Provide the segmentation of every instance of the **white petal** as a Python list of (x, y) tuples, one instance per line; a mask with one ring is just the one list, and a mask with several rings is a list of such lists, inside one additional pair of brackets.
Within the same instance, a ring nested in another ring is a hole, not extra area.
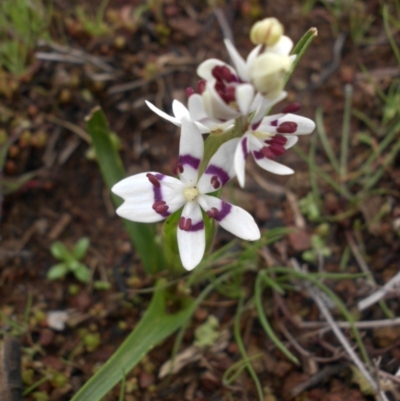
[(184, 117), (191, 119), (190, 118), (189, 110), (179, 101), (175, 99), (172, 104), (172, 107), (173, 113), (176, 119), (180, 120)]
[(208, 210), (215, 208), (220, 212), (215, 219), (223, 228), (236, 236), (245, 240), (254, 241), (260, 239), (260, 231), (252, 216), (245, 210), (237, 206), (230, 204), (215, 197), (204, 195), (201, 200), (203, 209)]
[(183, 168), (183, 172), (179, 174), (181, 181), (187, 186), (195, 186), (198, 178), (198, 171), (204, 152), (204, 142), (201, 133), (194, 122), (184, 117), (182, 121), (182, 125), (180, 142), (179, 153), (179, 163)]
[(310, 134), (315, 128), (315, 123), (311, 119), (293, 114), (287, 114), (279, 113), (281, 114), (271, 115), (263, 118), (261, 123), (257, 130), (263, 132), (277, 133), (277, 129), (279, 125), (285, 122), (293, 122), (297, 124), (296, 131), (292, 135), (303, 135)]
[(169, 115), (163, 111), (159, 109), (151, 103), (146, 100), (145, 102), (146, 104), (150, 109), (161, 117), (169, 121), (178, 126), (182, 125), (181, 124), (181, 121), (178, 119)]
[(210, 129), (201, 122), (209, 118), (205, 111), (204, 112), (202, 96), (198, 94), (194, 94), (189, 97), (188, 102), (188, 107), (190, 118), (191, 120), (195, 121), (195, 122), (201, 133), (209, 133)]
[(237, 73), (242, 81), (249, 81), (249, 75), (248, 77), (247, 67), (246, 63), (229, 39), (224, 39), (224, 42), (231, 59), (237, 71)]
[(309, 134), (313, 132), (315, 128), (315, 123), (311, 119), (293, 114), (285, 114), (278, 120), (278, 124), (289, 121), (290, 122), (294, 122), (297, 124), (297, 128), (294, 134), (297, 135), (302, 135)]
[(259, 54), (261, 49), (262, 45), (259, 45), (255, 47), (249, 54), (246, 61), (247, 71), (252, 63)]
[(287, 139), (287, 143), (284, 146), (285, 149), (288, 149), (295, 145), (298, 141), (298, 137), (295, 135), (290, 134), (288, 135), (282, 135)]
[(197, 69), (197, 74), (202, 78), (206, 80), (206, 81), (215, 80), (214, 76), (212, 74), (212, 70), (217, 66), (224, 66), (228, 68), (231, 72), (233, 74), (237, 77), (237, 74), (235, 70), (230, 66), (224, 62), (220, 60), (216, 59), (208, 59), (200, 64)]
[(234, 119), (239, 116), (239, 112), (234, 109), (226, 104), (219, 95), (214, 88), (215, 80), (208, 82), (204, 91), (202, 95), (203, 103), (203, 107), (207, 115), (211, 118), (220, 120), (224, 121)]
[[(148, 223), (160, 221), (166, 218), (170, 214), (182, 207), (185, 201), (183, 194), (183, 185), (180, 180), (172, 177), (165, 176), (156, 172), (150, 172), (154, 175), (159, 178), (160, 184), (160, 188), (155, 188), (151, 183), (147, 177), (147, 172), (126, 178), (114, 185), (111, 190), (115, 194), (123, 198), (125, 202), (117, 209), (116, 213), (120, 216), (133, 221)], [(161, 214), (157, 213), (152, 207), (154, 203), (161, 200), (165, 201), (169, 208), (165, 213)], [(163, 180), (165, 185), (161, 184)]]
[(253, 154), (254, 159), (259, 166), (265, 170), (275, 174), (282, 175), (287, 175), (295, 173), (292, 169), (270, 159), (264, 157), (260, 158), (253, 152), (259, 152), (264, 145), (265, 144), (253, 135), (249, 135), (249, 142), (251, 151)]
[(263, 98), (262, 99), (256, 112), (252, 119), (251, 123), (254, 124), (258, 122), (262, 119), (263, 119), (267, 111), (271, 108), (277, 103), (284, 99), (287, 95), (287, 92), (283, 91), (279, 94), (280, 95), (273, 99)]
[(278, 175), (289, 175), (295, 173), (292, 169), (274, 161), (270, 159), (266, 158), (257, 159), (255, 156), (254, 159), (259, 166), (265, 170)]
[(248, 135), (244, 135), (240, 140), (236, 148), (234, 156), (234, 167), (237, 178), (240, 185), (243, 188), (245, 184), (245, 165), (246, 159), (249, 153)]
[(253, 102), (255, 93), (254, 94), (254, 89), (253, 85), (249, 84), (241, 84), (236, 87), (235, 92), (236, 100), (238, 104), (241, 114), (245, 116), (249, 113), (250, 107)]
[[(226, 184), (229, 180), (235, 176), (235, 171), (233, 163), (233, 155), (239, 140), (240, 139), (236, 138), (228, 141), (221, 145), (215, 154), (211, 158), (207, 167), (204, 173), (199, 180), (197, 187), (201, 194), (213, 192)], [(212, 186), (211, 179), (216, 176), (220, 185), (216, 188)]]
[(205, 251), (205, 232), (203, 219), (200, 207), (197, 202), (188, 202), (183, 209), (181, 217), (186, 219), (190, 218), (192, 223), (192, 228), (187, 231), (183, 230), (178, 227), (177, 232), (177, 238), (179, 251), (182, 264), (186, 270), (191, 270), (201, 262)]
[(278, 42), (274, 45), (273, 46), (269, 46), (266, 51), (268, 52), (272, 52), (283, 55), (289, 55), (293, 47), (293, 42), (290, 38), (286, 36), (282, 36)]

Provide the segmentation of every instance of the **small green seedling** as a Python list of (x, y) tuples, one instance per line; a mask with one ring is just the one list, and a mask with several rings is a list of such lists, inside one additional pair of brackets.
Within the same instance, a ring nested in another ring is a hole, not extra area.
[(329, 257), (332, 253), (330, 248), (326, 245), (325, 240), (319, 235), (316, 234), (312, 236), (311, 241), (311, 249), (304, 252), (303, 251), (302, 257), (304, 261), (312, 263), (318, 261), (318, 260), (320, 256), (325, 257)]
[(90, 242), (88, 238), (82, 237), (75, 245), (70, 252), (63, 243), (59, 241), (52, 243), (50, 250), (53, 256), (62, 262), (51, 267), (46, 276), (51, 280), (55, 280), (63, 277), (70, 272), (75, 276), (75, 278), (84, 283), (88, 282), (90, 276), (88, 267), (79, 261), (86, 255)]

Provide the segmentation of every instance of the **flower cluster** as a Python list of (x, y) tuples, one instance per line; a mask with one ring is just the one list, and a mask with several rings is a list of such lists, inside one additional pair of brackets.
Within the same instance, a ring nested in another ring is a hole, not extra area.
[[(182, 208), (177, 231), (177, 241), (182, 264), (189, 271), (199, 264), (205, 252), (206, 238), (203, 216), (214, 219), (226, 230), (245, 240), (256, 240), (260, 238), (259, 228), (250, 214), (241, 208), (219, 199), (216, 194), (231, 179), (236, 175), (241, 186), (245, 186), (245, 162), (250, 153), (261, 168), (275, 174), (283, 175), (292, 174), (294, 170), (275, 161), (298, 141), (298, 135), (310, 134), (315, 128), (314, 122), (307, 118), (292, 114), (299, 110), (300, 104), (292, 103), (276, 115), (266, 115), (272, 106), (285, 98), (287, 94), (283, 89), (296, 55), (290, 55), (293, 45), (292, 40), (283, 34), (283, 27), (275, 18), (268, 18), (253, 25), (250, 37), (255, 46), (245, 61), (229, 40), (225, 40), (225, 45), (232, 60), (233, 66), (217, 59), (209, 59), (199, 65), (197, 72), (201, 79), (196, 90), (187, 88), (188, 108), (175, 99), (172, 105), (173, 116), (168, 115), (149, 102), (145, 102), (152, 111), (181, 128), (181, 133), (178, 164), (173, 168), (174, 178), (155, 172), (141, 173), (125, 179), (115, 185), (111, 190), (126, 201), (117, 210), (118, 215), (133, 221), (149, 223), (161, 221)], [(226, 140), (213, 155), (204, 155), (204, 142), (201, 134), (211, 134), (209, 140), (225, 134)]]

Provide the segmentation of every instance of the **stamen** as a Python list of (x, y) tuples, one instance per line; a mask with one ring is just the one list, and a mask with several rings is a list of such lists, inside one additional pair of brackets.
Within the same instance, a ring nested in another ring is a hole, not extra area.
[(156, 176), (150, 173), (147, 173), (146, 176), (151, 183), (157, 188), (160, 188), (160, 183), (158, 179), (157, 180)]
[(217, 92), (225, 102), (225, 103), (229, 104), (231, 102), (235, 102), (236, 100), (235, 91), (235, 87), (227, 87), (223, 82), (217, 81), (215, 84), (215, 88)]
[(221, 184), (217, 176), (215, 175), (213, 176), (212, 176), (210, 181), (214, 189), (218, 189), (221, 185)]
[(181, 217), (178, 225), (180, 229), (184, 231), (188, 231), (190, 230), (192, 226), (192, 222), (191, 218), (189, 218), (185, 219), (185, 217)]
[(228, 67), (224, 66), (215, 66), (212, 71), (212, 75), (219, 81), (224, 81), (228, 83), (235, 82), (237, 82), (237, 79), (235, 75), (230, 71)]
[(293, 102), (282, 109), (282, 113), (293, 113), (299, 111), (301, 107), (300, 103), (296, 102)]
[(157, 214), (161, 214), (166, 213), (169, 207), (166, 203), (165, 201), (156, 201), (152, 206), (153, 210), (155, 210)]
[(195, 93), (194, 89), (191, 87), (187, 87), (185, 91), (186, 93), (187, 98), (188, 98)]
[(276, 156), (269, 147), (264, 147), (260, 150), (262, 154), (265, 158), (266, 158), (274, 160), (276, 157)]
[(277, 129), (277, 132), (282, 133), (286, 133), (288, 134), (296, 132), (297, 128), (297, 123), (288, 121), (280, 124)]
[(277, 144), (284, 146), (287, 142), (287, 138), (281, 135), (275, 135), (275, 136), (269, 139), (264, 141), (266, 143), (270, 145), (274, 143)]
[(199, 94), (202, 94), (204, 92), (206, 85), (206, 81), (204, 80), (200, 80), (197, 85), (197, 89)]
[(173, 167), (173, 171), (172, 169), (174, 175), (182, 174), (184, 170), (183, 165), (179, 163)]
[(216, 218), (218, 216), (219, 212), (217, 208), (213, 207), (210, 210), (206, 211), (207, 216), (210, 218)]
[(269, 147), (269, 148), (272, 152), (274, 155), (279, 156), (283, 155), (286, 151), (286, 149), (281, 145), (276, 143), (272, 143)]

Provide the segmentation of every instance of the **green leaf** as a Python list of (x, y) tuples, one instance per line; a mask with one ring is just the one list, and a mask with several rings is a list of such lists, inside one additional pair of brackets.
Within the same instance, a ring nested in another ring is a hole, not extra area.
[(72, 255), (78, 260), (82, 259), (85, 255), (89, 246), (90, 242), (89, 238), (85, 237), (83, 237), (76, 243), (72, 251)]
[[(87, 129), (91, 137), (93, 146), (96, 152), (98, 163), (106, 184), (109, 189), (116, 183), (126, 177), (125, 171), (118, 153), (112, 143), (110, 131), (104, 114), (98, 106), (92, 110), (89, 116), (86, 117)], [(155, 225), (146, 224), (133, 222), (123, 219), (123, 223), (127, 231), (146, 272), (149, 273), (156, 273), (166, 268), (161, 249), (156, 242), (156, 229)], [(118, 206), (122, 204), (122, 200), (114, 194), (110, 194), (115, 205)]]
[(54, 258), (61, 260), (67, 263), (71, 263), (75, 260), (71, 253), (62, 242), (58, 241), (57, 241), (53, 243), (52, 243), (50, 248), (51, 254), (52, 254)]
[(79, 263), (77, 267), (73, 272), (75, 278), (84, 283), (87, 283), (89, 280), (90, 276), (90, 272), (88, 268), (83, 264)]
[(170, 313), (167, 309), (167, 301), (169, 301), (169, 296), (168, 289), (163, 287), (166, 282), (160, 280), (149, 307), (142, 319), (131, 334), (127, 338), (114, 354), (76, 394), (71, 401), (98, 401), (131, 371), (149, 351), (179, 328), (191, 315), (195, 307), (195, 302), (190, 298), (183, 298), (179, 300), (180, 309), (174, 313)]
[(61, 264), (57, 264), (51, 267), (47, 273), (47, 278), (51, 280), (56, 280), (63, 277), (68, 273), (69, 269), (67, 265), (63, 263), (59, 263)]
[(296, 68), (301, 59), (308, 48), (311, 44), (313, 40), (318, 34), (318, 32), (316, 28), (310, 28), (302, 37), (299, 41), (295, 46), (291, 53), (293, 56), (293, 54), (297, 55), (297, 56), (292, 65), (291, 72), (287, 75), (286, 79), (286, 83), (288, 81), (292, 73)]

